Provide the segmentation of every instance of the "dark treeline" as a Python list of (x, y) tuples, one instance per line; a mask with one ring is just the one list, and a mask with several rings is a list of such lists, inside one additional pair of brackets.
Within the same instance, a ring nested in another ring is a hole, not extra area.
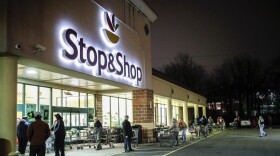
[[(168, 64), (163, 66), (162, 71), (164, 73), (169, 77), (187, 86), (192, 90), (206, 96), (210, 105), (213, 109), (208, 111), (208, 113), (214, 116), (221, 115), (231, 121), (238, 111), (238, 116), (245, 117), (249, 117), (261, 115), (265, 116), (270, 115), (275, 119), (279, 118), (280, 110), (280, 56), (271, 61), (269, 64), (263, 64), (260, 60), (247, 56), (240, 56), (224, 60), (223, 64), (209, 72), (208, 72), (201, 66), (195, 63), (189, 55), (185, 54), (179, 54)], [(220, 110), (215, 110), (215, 103), (221, 103), (222, 109)], [(280, 121), (274, 120), (275, 123)]]

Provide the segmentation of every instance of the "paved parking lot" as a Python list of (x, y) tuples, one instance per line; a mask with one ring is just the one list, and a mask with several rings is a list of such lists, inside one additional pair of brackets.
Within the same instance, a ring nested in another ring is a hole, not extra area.
[[(158, 143), (142, 144), (135, 148), (135, 151), (127, 153), (124, 153), (123, 144), (115, 144), (115, 149), (108, 146), (103, 146), (103, 149), (99, 151), (87, 147), (82, 150), (78, 150), (74, 149), (65, 151), (67, 156), (90, 156), (94, 155), (105, 156), (136, 156), (144, 156), (155, 156), (159, 155), (168, 156), (192, 155), (199, 156), (237, 156), (251, 155), (258, 156), (280, 156), (279, 144), (280, 146), (280, 129), (266, 129), (268, 136), (260, 138), (258, 129), (253, 129), (248, 128), (244, 129), (232, 130), (227, 130), (217, 133), (206, 138), (198, 139), (185, 144), (181, 144), (180, 146), (176, 147), (160, 147)], [(51, 153), (49, 156), (53, 155), (55, 154)]]

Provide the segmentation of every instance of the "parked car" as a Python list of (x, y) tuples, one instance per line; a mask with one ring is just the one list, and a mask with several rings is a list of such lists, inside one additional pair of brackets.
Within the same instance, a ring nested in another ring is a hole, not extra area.
[(243, 127), (247, 126), (251, 126), (251, 122), (249, 118), (242, 118), (241, 121), (241, 126), (245, 126)]

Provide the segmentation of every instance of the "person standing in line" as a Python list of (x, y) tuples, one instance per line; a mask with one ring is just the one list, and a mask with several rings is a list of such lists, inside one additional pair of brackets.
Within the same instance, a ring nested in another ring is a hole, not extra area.
[(180, 145), (179, 144), (178, 133), (179, 135), (179, 124), (178, 124), (176, 119), (174, 117), (173, 119), (173, 123), (169, 130), (171, 130), (173, 133), (172, 137), (173, 143), (173, 147)]
[(262, 116), (259, 116), (258, 124), (260, 129), (260, 136), (258, 137), (262, 137), (265, 136), (266, 138), (267, 134), (264, 130), (263, 130), (265, 125), (264, 124), (264, 120)]
[(101, 142), (101, 137), (102, 125), (98, 118), (96, 117), (95, 116), (94, 127), (94, 132), (96, 143), (97, 143), (96, 150), (98, 150), (102, 149)]
[(124, 141), (124, 148), (125, 152), (134, 151), (131, 147), (131, 139), (133, 135), (132, 130), (132, 128), (130, 122), (128, 120), (129, 116), (128, 115), (125, 115), (124, 119), (125, 118), (122, 124), (123, 131)]
[(187, 141), (187, 134), (186, 136), (187, 125), (181, 118), (179, 122), (179, 127), (182, 131), (182, 138), (184, 143), (188, 142)]
[[(54, 131), (54, 137), (55, 135), (54, 142), (55, 156), (65, 156), (64, 145), (65, 147), (65, 137), (66, 135), (64, 123), (63, 119), (60, 114), (55, 114), (55, 116), (56, 120), (54, 124), (51, 128), (52, 131)], [(60, 151), (60, 155), (59, 153)]]
[(19, 146), (18, 145), (18, 150), (20, 154), (20, 156), (24, 156), (25, 154), (26, 147), (28, 142), (27, 134), (28, 124), (28, 117), (24, 116), (19, 123), (17, 127), (17, 134)]
[(40, 112), (35, 112), (34, 114), (35, 120), (36, 121), (32, 122), (28, 128), (27, 132), (27, 136), (28, 140), (30, 143), (30, 152), (29, 156), (45, 156), (46, 149), (45, 142), (48, 138), (50, 135), (50, 130), (49, 125), (45, 122), (41, 120), (41, 116), (42, 117)]

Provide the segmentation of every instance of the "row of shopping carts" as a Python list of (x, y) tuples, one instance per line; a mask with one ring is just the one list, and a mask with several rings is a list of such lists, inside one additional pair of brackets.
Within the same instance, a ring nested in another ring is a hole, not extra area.
[[(74, 128), (70, 129), (72, 130), (66, 131), (66, 133), (65, 144), (69, 146), (70, 149), (76, 148), (77, 150), (82, 149), (85, 147), (92, 148), (90, 147), (96, 148), (95, 143), (96, 145), (96, 136), (94, 133), (94, 128), (86, 128), (82, 130), (78, 130)], [(107, 145), (110, 147), (114, 148), (114, 143), (118, 142), (119, 138), (120, 138), (119, 129), (117, 128), (103, 128), (101, 131), (101, 144), (103, 145)]]

